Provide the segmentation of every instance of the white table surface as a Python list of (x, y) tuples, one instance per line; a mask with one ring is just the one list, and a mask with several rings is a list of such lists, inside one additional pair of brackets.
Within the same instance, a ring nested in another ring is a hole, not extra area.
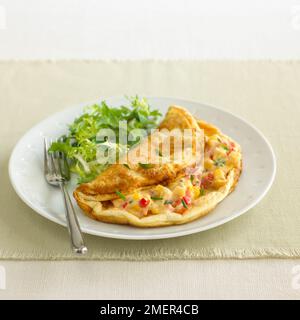
[[(113, 0), (107, 1), (85, 0), (0, 0), (0, 59), (190, 59), (300, 59), (300, 0), (249, 0), (245, 1), (231, 0), (224, 1), (174, 0), (165, 0), (158, 2), (143, 0)], [(94, 261), (80, 262), (69, 261), (55, 262), (40, 262), (0, 261), (0, 299), (42, 298), (125, 299), (177, 299), (252, 298), (300, 299), (300, 260), (274, 260), (220, 260), (145, 262)]]
[(300, 260), (277, 260), (251, 260), (233, 261), (228, 260), (210, 261), (206, 260), (200, 261), (139, 262), (125, 262), (113, 261), (97, 262), (93, 261), (87, 262), (46, 262), (21, 262), (5, 261), (0, 264), (6, 268), (6, 290), (0, 290), (0, 299), (40, 298), (45, 299), (132, 299), (257, 299), (300, 299)]

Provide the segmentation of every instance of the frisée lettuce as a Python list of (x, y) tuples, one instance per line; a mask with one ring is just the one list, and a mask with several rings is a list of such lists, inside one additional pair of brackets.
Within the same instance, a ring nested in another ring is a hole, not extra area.
[[(102, 147), (107, 148), (114, 148), (117, 154), (120, 155), (127, 151), (136, 142), (128, 141), (124, 145), (119, 138), (119, 125), (120, 121), (126, 121), (127, 125), (126, 132), (127, 136), (130, 131), (134, 129), (143, 129), (150, 134), (150, 130), (156, 127), (162, 114), (157, 110), (152, 110), (146, 99), (137, 96), (128, 98), (128, 105), (117, 107), (108, 106), (105, 101), (87, 107), (82, 115), (75, 119), (73, 123), (69, 125), (68, 134), (62, 136), (57, 142), (53, 142), (49, 148), (49, 152), (61, 152), (65, 154), (70, 164), (70, 171), (78, 175), (78, 183), (82, 183), (91, 181), (109, 165), (106, 163), (100, 163), (96, 160), (97, 150)], [(116, 142), (112, 143), (107, 141), (97, 141), (98, 130), (108, 128), (114, 130), (116, 137)]]

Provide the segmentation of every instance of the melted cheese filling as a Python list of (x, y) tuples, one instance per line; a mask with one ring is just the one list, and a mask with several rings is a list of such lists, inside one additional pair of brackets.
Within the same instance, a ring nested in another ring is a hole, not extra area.
[(234, 143), (223, 137), (217, 134), (206, 137), (205, 149), (204, 172), (200, 175), (195, 176), (193, 175), (184, 176), (179, 178), (167, 186), (158, 185), (150, 189), (136, 192), (132, 194), (126, 195), (125, 199), (117, 199), (112, 201), (114, 208), (120, 208), (134, 214), (139, 217), (167, 212), (173, 212), (183, 214), (192, 206), (195, 200), (204, 195), (225, 185), (227, 181), (227, 174), (233, 168), (240, 166), (241, 156), (240, 152), (236, 151), (236, 147)]

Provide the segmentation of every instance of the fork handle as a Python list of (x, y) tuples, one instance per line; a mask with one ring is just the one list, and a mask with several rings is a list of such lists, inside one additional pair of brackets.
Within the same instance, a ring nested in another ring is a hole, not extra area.
[(63, 183), (59, 183), (63, 196), (66, 214), (66, 216), (67, 224), (71, 239), (72, 247), (75, 253), (80, 254), (85, 254), (87, 251), (87, 247), (85, 246), (82, 234), (78, 220), (75, 211), (65, 184), (62, 182)]

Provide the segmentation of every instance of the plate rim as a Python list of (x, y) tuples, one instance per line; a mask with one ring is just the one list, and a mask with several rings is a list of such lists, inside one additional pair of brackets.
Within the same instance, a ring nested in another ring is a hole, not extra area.
[[(263, 199), (270, 189), (275, 179), (277, 168), (277, 163), (275, 153), (271, 144), (262, 132), (252, 124), (240, 116), (216, 106), (204, 103), (191, 99), (180, 98), (168, 96), (139, 95), (148, 99), (173, 99), (179, 101), (201, 105), (201, 106), (213, 109), (218, 112), (224, 112), (242, 122), (255, 131), (266, 144), (270, 152), (272, 158), (273, 170), (268, 182), (263, 192), (246, 206), (234, 214), (204, 226), (195, 227), (191, 229), (178, 231), (172, 233), (153, 235), (146, 234), (144, 235), (134, 235), (114, 234), (104, 231), (96, 231), (81, 227), (82, 232), (91, 235), (101, 237), (128, 240), (153, 240), (180, 237), (212, 229), (224, 224), (244, 214), (254, 207)], [(98, 101), (113, 99), (124, 99), (124, 96), (119, 95), (115, 96), (102, 97), (89, 102), (85, 102), (67, 107), (50, 115), (37, 123), (28, 130), (19, 138), (12, 151), (9, 158), (8, 167), (9, 179), (14, 190), (23, 202), (38, 214), (52, 222), (56, 223), (66, 228), (67, 228), (66, 222), (61, 220), (50, 214), (42, 208), (37, 206), (23, 195), (14, 178), (13, 167), (13, 162), (15, 154), (24, 139), (36, 130), (35, 129), (51, 119), (63, 113), (82, 106), (82, 107)]]

